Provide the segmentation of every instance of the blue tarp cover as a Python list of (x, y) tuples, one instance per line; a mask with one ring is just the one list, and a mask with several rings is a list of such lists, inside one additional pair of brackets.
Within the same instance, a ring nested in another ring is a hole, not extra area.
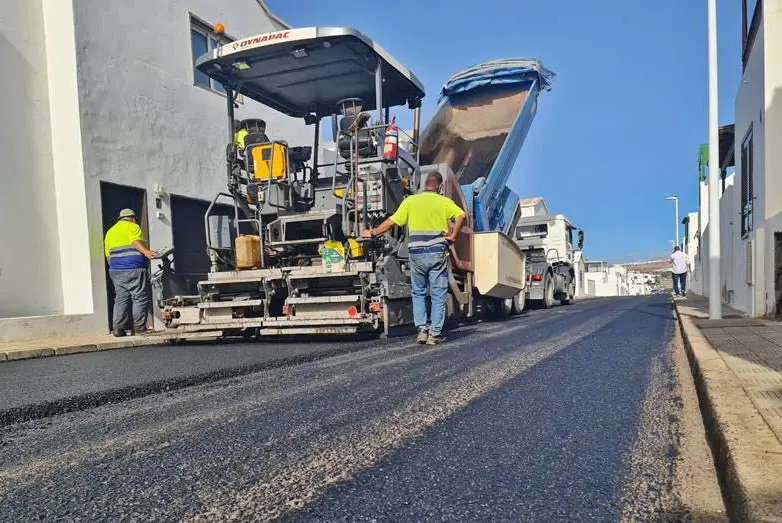
[(541, 65), (540, 61), (532, 59), (516, 58), (489, 61), (466, 69), (455, 74), (443, 85), (440, 95), (440, 99), (466, 93), (481, 87), (529, 83), (538, 78), (540, 90), (550, 90), (556, 75)]

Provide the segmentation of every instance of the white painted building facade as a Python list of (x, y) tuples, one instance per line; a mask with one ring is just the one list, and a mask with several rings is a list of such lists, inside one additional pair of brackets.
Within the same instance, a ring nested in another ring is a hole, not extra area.
[(635, 271), (627, 271), (627, 278), (628, 294), (632, 296), (650, 295), (656, 278), (655, 275), (647, 273)]
[(520, 217), (527, 217), (544, 215), (549, 214), (549, 212), (544, 200), (542, 197), (534, 197), (532, 198), (526, 198), (520, 199), (518, 204)]
[(698, 261), (699, 257), (699, 239), (700, 235), (699, 216), (699, 212), (693, 212), (687, 214), (683, 221), (684, 227), (684, 235), (683, 252), (687, 255), (690, 271), (687, 277), (687, 289), (696, 294), (702, 294), (703, 282), (701, 271)]
[(587, 261), (585, 265), (585, 275), (584, 273), (586, 292), (587, 296), (601, 297), (626, 296), (630, 294), (627, 269), (621, 265), (617, 265), (602, 261)]
[[(80, 0), (4, 0), (0, 26), (0, 67), (3, 71), (5, 92), (0, 101), (0, 157), (4, 158), (0, 168), (0, 236), (10, 249), (0, 250), (0, 341), (108, 330), (108, 298), (102, 242), (106, 219), (106, 195), (113, 194), (117, 205), (126, 197), (142, 218), (152, 248), (175, 245), (176, 217), (172, 211), (172, 201), (208, 202), (225, 187), (225, 148), (228, 138), (225, 98), (217, 86), (197, 75), (193, 68), (193, 58), (222, 39), (211, 29), (216, 22), (226, 24), (226, 34), (237, 37), (273, 31), (286, 27), (260, 0), (136, 0), (132, 2)], [(312, 128), (248, 100), (240, 100), (238, 118), (264, 118), (269, 137), (304, 145), (312, 144)]]
[[(755, 318), (782, 313), (782, 176), (782, 149), (776, 145), (782, 142), (782, 0), (756, 0), (747, 3), (749, 7), (744, 15), (743, 42), (743, 78), (735, 102), (735, 128), (733, 148), (735, 156), (735, 179), (726, 178), (725, 188), (720, 201), (721, 231), (721, 300)], [(705, 219), (709, 209), (702, 198), (700, 212), (701, 225), (700, 252), (697, 262), (704, 282), (708, 282), (708, 238), (710, 225)], [(708, 286), (702, 285), (702, 293), (707, 296)]]

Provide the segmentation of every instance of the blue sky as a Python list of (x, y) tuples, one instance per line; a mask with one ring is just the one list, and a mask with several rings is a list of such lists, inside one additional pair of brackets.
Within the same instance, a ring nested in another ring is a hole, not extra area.
[[(420, 77), (427, 90), (422, 117), (424, 126), (434, 111), (439, 89), (448, 76), (466, 67), (490, 59), (510, 57), (536, 57), (558, 75), (552, 91), (542, 94), (537, 116), (508, 183), (521, 197), (544, 196), (551, 212), (564, 213), (585, 230), (587, 258), (626, 261), (667, 253), (674, 235), (673, 203), (663, 199), (671, 193), (680, 196), (680, 213), (697, 210), (697, 148), (707, 137), (707, 89), (706, 0), (592, 0), (588, 1), (472, 0), (397, 0), (393, 2), (332, 2), (320, 0), (267, 0), (270, 9), (292, 26), (353, 26), (372, 38)], [(733, 122), (733, 105), (740, 79), (740, 1), (723, 1), (719, 3), (720, 123)]]

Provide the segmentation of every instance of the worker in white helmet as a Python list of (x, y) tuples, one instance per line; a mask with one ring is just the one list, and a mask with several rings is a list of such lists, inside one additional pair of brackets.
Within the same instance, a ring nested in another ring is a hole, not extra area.
[(151, 298), (151, 294), (148, 270), (148, 259), (155, 257), (158, 253), (146, 247), (143, 233), (137, 222), (135, 212), (130, 209), (123, 209), (120, 213), (118, 221), (107, 231), (104, 241), (105, 255), (108, 261), (110, 277), (115, 288), (115, 298), (113, 312), (112, 332), (114, 336), (121, 337), (126, 335), (132, 322), (132, 329), (135, 334), (145, 333)]

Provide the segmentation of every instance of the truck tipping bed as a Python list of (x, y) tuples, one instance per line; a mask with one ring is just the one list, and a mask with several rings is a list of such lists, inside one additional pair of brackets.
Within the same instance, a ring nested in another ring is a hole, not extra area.
[(443, 85), (439, 107), (421, 136), (420, 165), (448, 164), (462, 186), (468, 205), (472, 204), (476, 231), (496, 230), (505, 231), (519, 197), (506, 187), (511, 170), (536, 113), (537, 98), (541, 90), (550, 90), (554, 75), (536, 60), (522, 59), (504, 59), (483, 63), (455, 74)]

